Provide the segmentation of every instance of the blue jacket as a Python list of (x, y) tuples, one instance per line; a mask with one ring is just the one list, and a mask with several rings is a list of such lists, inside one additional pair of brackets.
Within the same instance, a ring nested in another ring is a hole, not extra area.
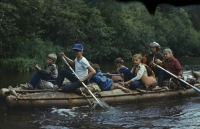
[(120, 74), (124, 73), (124, 71), (128, 69), (127, 67), (121, 67), (119, 70)]
[[(121, 67), (119, 70), (120, 75), (121, 74), (125, 72), (124, 71), (128, 69), (128, 68), (124, 66), (125, 67)], [(114, 70), (109, 73), (114, 74), (116, 73), (116, 70)]]
[(97, 83), (101, 90), (110, 90), (111, 86), (112, 88), (112, 83), (113, 83), (112, 79), (108, 78), (102, 74), (104, 73), (101, 72), (101, 70), (97, 70), (95, 74), (90, 78), (90, 81)]

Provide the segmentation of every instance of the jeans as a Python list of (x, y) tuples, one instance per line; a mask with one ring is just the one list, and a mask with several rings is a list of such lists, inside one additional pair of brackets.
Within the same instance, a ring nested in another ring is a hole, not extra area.
[(158, 68), (152, 67), (152, 69), (156, 77), (158, 77), (161, 70), (162, 69)]
[[(135, 90), (137, 88), (142, 85), (143, 85), (142, 81), (140, 80), (134, 80), (136, 81), (132, 81), (130, 84), (129, 89)], [(124, 82), (128, 81), (135, 77), (134, 74), (132, 74), (130, 70), (128, 70), (128, 69), (124, 71)]]
[(55, 78), (52, 77), (46, 74), (44, 74), (39, 71), (37, 71), (33, 76), (29, 82), (32, 86), (33, 88), (34, 89), (39, 81), (41, 79), (47, 81), (51, 80), (49, 81), (53, 83), (54, 83)]
[(170, 79), (172, 76), (166, 72), (162, 70), (160, 70), (158, 76), (158, 86), (162, 86), (162, 84), (163, 80)]
[[(57, 79), (56, 77), (55, 85), (58, 85), (59, 89), (61, 87), (65, 77), (66, 78), (72, 83), (68, 85), (62, 87), (62, 91), (65, 92), (72, 92), (76, 90), (76, 89), (81, 87), (83, 86), (82, 83), (81, 83), (77, 80), (79, 79), (75, 77), (75, 75), (70, 72), (66, 70), (60, 70)], [(87, 80), (83, 82), (87, 85), (88, 84), (88, 80)]]
[(124, 82), (125, 82), (133, 78), (134, 78), (134, 76), (131, 72), (131, 71), (127, 69), (127, 71), (126, 69), (123, 73), (124, 75)]
[(141, 80), (134, 80), (136, 81), (132, 81), (130, 84), (129, 89), (136, 90), (136, 88), (137, 88), (142, 85), (143, 85), (143, 84)]

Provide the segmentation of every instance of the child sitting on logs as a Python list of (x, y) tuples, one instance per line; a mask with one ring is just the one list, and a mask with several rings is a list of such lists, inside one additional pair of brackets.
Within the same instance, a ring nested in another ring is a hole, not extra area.
[(143, 85), (147, 88), (150, 86), (157, 84), (157, 82), (155, 78), (156, 77), (150, 77), (148, 76), (148, 72), (146, 68), (145, 64), (142, 63), (142, 55), (140, 54), (136, 54), (132, 56), (132, 61), (134, 65), (134, 66), (131, 71), (127, 70), (124, 73), (124, 84), (122, 85), (129, 87), (129, 89), (135, 90), (139, 87)]
[(36, 66), (34, 66), (37, 71), (33, 76), (29, 82), (29, 83), (24, 84), (20, 84), (20, 85), (23, 89), (27, 89), (31, 90), (36, 88), (36, 86), (40, 80), (41, 79), (47, 81), (52, 81), (54, 84), (54, 82), (58, 75), (57, 65), (55, 64), (57, 59), (57, 55), (53, 53), (52, 53), (48, 55), (46, 59), (46, 64), (49, 66), (45, 69), (41, 69), (38, 65), (39, 64), (33, 64)]
[[(116, 58), (114, 61), (115, 65), (117, 68), (117, 69), (112, 71), (111, 74), (120, 74), (120, 76), (118, 75), (114, 75), (112, 76), (112, 80), (115, 82), (123, 82), (124, 81), (123, 77), (124, 79), (123, 75), (124, 71), (128, 69), (129, 68), (125, 67), (123, 63), (124, 63), (123, 59), (120, 57)], [(108, 75), (111, 73), (107, 72)]]
[(91, 65), (96, 71), (96, 72), (89, 80), (89, 81), (97, 83), (101, 90), (103, 91), (117, 89), (121, 89), (126, 92), (129, 93), (130, 93), (130, 90), (124, 87), (117, 83), (114, 83), (112, 79), (108, 78), (105, 76), (103, 74), (100, 69), (100, 66), (97, 64), (93, 64)]

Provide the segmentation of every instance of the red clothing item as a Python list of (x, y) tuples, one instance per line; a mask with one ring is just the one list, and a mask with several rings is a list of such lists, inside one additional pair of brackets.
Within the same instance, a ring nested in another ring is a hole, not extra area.
[(182, 76), (183, 72), (182, 67), (177, 59), (173, 57), (171, 57), (168, 59), (163, 60), (161, 66), (164, 68), (168, 71), (172, 73), (177, 76)]

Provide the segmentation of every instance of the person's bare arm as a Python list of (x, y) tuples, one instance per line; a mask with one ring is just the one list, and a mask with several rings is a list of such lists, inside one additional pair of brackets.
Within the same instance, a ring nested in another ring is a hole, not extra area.
[(35, 66), (33, 66), (37, 69), (35, 70), (41, 70), (41, 68), (37, 65), (39, 64), (35, 64)]
[(67, 62), (72, 65), (75, 65), (75, 62), (66, 56), (65, 55), (63, 52), (60, 52), (60, 55), (64, 57)]
[(80, 82), (84, 82), (86, 80), (90, 77), (94, 75), (96, 72), (90, 65), (88, 68), (89, 72), (90, 71), (87, 76), (86, 76), (83, 78), (79, 79)]

